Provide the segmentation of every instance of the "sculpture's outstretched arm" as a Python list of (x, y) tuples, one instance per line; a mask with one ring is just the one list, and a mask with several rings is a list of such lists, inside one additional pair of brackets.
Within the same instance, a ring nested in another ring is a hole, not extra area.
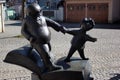
[(85, 36), (85, 37), (87, 41), (89, 41), (93, 42), (97, 41), (97, 38), (94, 38), (88, 35)]
[(64, 34), (65, 32), (65, 27), (61, 25), (53, 20), (46, 17), (45, 17), (47, 25), (48, 26), (52, 27), (54, 30), (63, 32)]
[(75, 35), (79, 34), (79, 30), (74, 30), (66, 29), (66, 33), (73, 35)]

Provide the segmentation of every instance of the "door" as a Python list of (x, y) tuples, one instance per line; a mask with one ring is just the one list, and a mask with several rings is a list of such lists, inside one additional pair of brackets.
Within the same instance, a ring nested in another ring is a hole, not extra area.
[(101, 23), (107, 23), (108, 21), (108, 4), (106, 3), (91, 3), (87, 4), (87, 17), (90, 17), (94, 19), (96, 21), (94, 22)]
[(74, 4), (76, 3), (72, 4), (74, 3), (70, 4), (67, 4), (67, 8), (66, 6), (67, 11), (66, 14), (67, 12), (66, 17), (67, 15), (66, 20), (68, 22), (80, 22), (83, 18), (88, 17), (90, 17), (94, 19), (96, 21), (94, 22), (101, 23), (107, 23), (108, 21), (108, 3), (80, 3)]
[(82, 18), (83, 19), (85, 16), (85, 4), (68, 4), (67, 7), (67, 21), (70, 22), (80, 22)]

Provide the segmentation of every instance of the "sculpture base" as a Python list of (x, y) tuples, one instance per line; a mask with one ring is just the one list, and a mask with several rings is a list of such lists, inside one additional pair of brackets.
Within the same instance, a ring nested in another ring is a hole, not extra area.
[[(48, 72), (43, 72), (41, 71), (45, 68), (44, 67), (42, 60), (41, 61), (39, 54), (38, 56), (36, 51), (32, 51), (32, 53), (29, 53), (30, 48), (29, 46), (25, 46), (20, 48), (19, 48), (15, 50), (9, 52), (6, 57), (4, 61), (10, 63), (19, 65), (24, 67), (30, 70), (37, 75), (38, 75), (39, 79), (42, 80), (92, 80), (92, 78), (90, 78), (91, 71), (91, 67), (89, 63), (89, 60), (81, 60), (77, 58), (73, 58), (72, 57), (71, 62), (66, 63), (62, 60), (64, 60), (64, 58), (62, 58), (56, 61), (56, 64), (63, 67), (64, 68), (59, 70)], [(32, 77), (34, 78), (33, 75)]]
[(72, 57), (71, 62), (66, 63), (64, 62), (64, 58), (59, 59), (56, 63), (57, 65), (62, 66), (63, 66), (63, 70), (59, 70), (51, 72), (46, 73), (42, 75), (42, 78), (45, 80), (90, 80), (91, 68), (91, 67), (88, 60), (81, 60), (77, 58), (73, 58)]

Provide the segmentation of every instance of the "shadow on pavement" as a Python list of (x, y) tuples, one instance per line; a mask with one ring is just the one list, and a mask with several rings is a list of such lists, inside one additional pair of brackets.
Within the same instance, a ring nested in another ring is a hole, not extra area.
[(5, 26), (21, 26), (22, 24), (22, 22), (20, 21), (6, 21), (5, 24)]
[(15, 35), (17, 36), (5, 37), (0, 38), (0, 39), (4, 39), (13, 38), (25, 38), (21, 35)]
[(109, 75), (113, 75), (115, 76), (109, 79), (110, 80), (120, 80), (120, 74), (118, 73), (114, 73)]
[(97, 29), (120, 29), (120, 24), (96, 24), (94, 28)]
[[(115, 23), (117, 24), (96, 24), (94, 28), (97, 29), (120, 29), (120, 23)], [(80, 28), (80, 23), (71, 23), (67, 22), (69, 23), (65, 22), (57, 22), (59, 23), (67, 28)], [(21, 28), (22, 22), (20, 21), (7, 21), (9, 22), (5, 23), (5, 26), (20, 26)]]

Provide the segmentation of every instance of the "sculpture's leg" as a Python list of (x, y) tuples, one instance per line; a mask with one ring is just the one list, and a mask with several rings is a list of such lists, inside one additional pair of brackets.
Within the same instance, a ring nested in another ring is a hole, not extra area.
[(79, 54), (82, 59), (84, 60), (88, 60), (90, 58), (85, 58), (84, 51), (84, 49), (78, 49)]
[(51, 45), (52, 44), (48, 43), (49, 49), (50, 52), (51, 50)]
[(46, 69), (48, 70), (46, 71), (51, 71), (61, 69), (61, 68), (54, 65), (50, 60), (49, 52), (49, 48), (48, 44), (33, 44), (32, 46), (34, 47), (41, 57), (43, 61), (45, 68)]
[[(33, 48), (32, 46), (31, 46), (28, 51), (28, 55), (32, 60), (33, 58), (32, 54)], [(33, 62), (35, 60), (34, 58)]]
[(76, 50), (76, 47), (72, 46), (71, 47), (69, 51), (68, 55), (64, 61), (66, 62), (70, 62), (70, 59), (73, 54)]

